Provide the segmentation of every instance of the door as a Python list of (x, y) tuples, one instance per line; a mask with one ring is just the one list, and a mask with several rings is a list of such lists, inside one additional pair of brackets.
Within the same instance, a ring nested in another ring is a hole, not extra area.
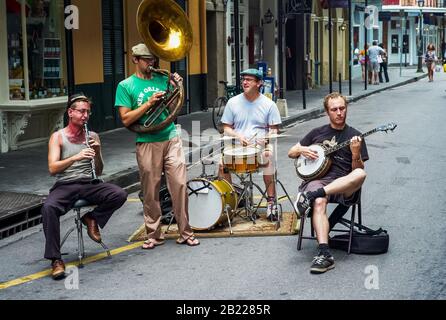
[[(240, 34), (239, 36), (240, 58), (240, 71), (246, 70), (249, 66), (249, 46), (246, 44), (249, 31), (249, 3), (245, 0), (237, 0), (239, 3), (239, 30)], [(228, 3), (230, 12), (227, 16), (227, 34), (231, 36), (227, 40), (227, 57), (231, 57), (227, 66), (227, 78), (229, 83), (235, 85), (236, 79), (235, 43), (235, 27), (234, 4), (233, 0)]]

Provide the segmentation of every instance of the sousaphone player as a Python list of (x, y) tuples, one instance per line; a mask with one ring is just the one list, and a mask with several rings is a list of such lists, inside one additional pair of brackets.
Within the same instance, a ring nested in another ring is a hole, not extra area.
[[(197, 246), (200, 242), (195, 238), (188, 221), (188, 213), (186, 177), (186, 163), (181, 140), (173, 122), (175, 113), (182, 105), (183, 93), (182, 78), (176, 73), (172, 74), (154, 69), (157, 58), (169, 61), (178, 60), (185, 56), (192, 43), (191, 34), (191, 27), (182, 9), (174, 1), (158, 0), (146, 0), (141, 3), (138, 12), (138, 28), (145, 42), (135, 45), (132, 49), (132, 61), (135, 66), (135, 73), (120, 83), (117, 88), (115, 106), (118, 110), (123, 124), (131, 130), (137, 132), (136, 141), (136, 152), (144, 201), (144, 221), (148, 240), (144, 242), (142, 249), (152, 249), (164, 243), (164, 235), (161, 231), (161, 210), (159, 198), (160, 183), (163, 171), (165, 174), (168, 188), (171, 195), (173, 208), (180, 235), (176, 243)], [(176, 37), (175, 33), (170, 31), (181, 29), (182, 35), (177, 39), (182, 39), (183, 43), (178, 43), (170, 37)], [(181, 21), (182, 26), (170, 26), (172, 16), (178, 17), (175, 21)], [(172, 98), (170, 87), (181, 94)], [(166, 28), (161, 32), (160, 27)], [(170, 44), (175, 45), (169, 49)], [(146, 121), (149, 117), (153, 120)], [(172, 109), (172, 105), (178, 106)]]

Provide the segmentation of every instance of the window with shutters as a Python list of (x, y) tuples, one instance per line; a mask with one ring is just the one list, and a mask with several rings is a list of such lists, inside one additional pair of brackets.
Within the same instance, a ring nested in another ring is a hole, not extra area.
[(122, 0), (102, 0), (103, 37), (104, 71), (104, 76), (122, 75), (125, 73), (123, 43), (123, 25), (122, 4)]

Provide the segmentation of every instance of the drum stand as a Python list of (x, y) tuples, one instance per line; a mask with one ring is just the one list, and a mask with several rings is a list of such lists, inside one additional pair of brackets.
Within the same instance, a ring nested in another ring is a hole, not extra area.
[[(286, 197), (289, 201), (297, 218), (299, 217), (299, 213), (297, 212), (293, 202), (282, 182), (278, 179), (277, 174), (277, 170), (275, 170), (273, 177), (276, 188), (274, 203), (275, 201), (275, 207), (278, 208), (278, 195), (277, 197), (278, 191), (278, 186), (279, 184), (282, 189), (282, 191), (286, 194), (280, 198)], [(282, 216), (282, 208), (281, 204), (279, 204), (280, 208), (280, 210), (278, 213), (278, 218), (276, 228), (280, 228), (280, 223)]]
[[(237, 208), (242, 199), (246, 200), (245, 201), (245, 209), (246, 215), (240, 217), (251, 219), (255, 225), (255, 220), (258, 218), (257, 211), (259, 208), (263, 199), (268, 200), (267, 193), (268, 185), (263, 192), (259, 185), (258, 185), (252, 181), (252, 172), (247, 174), (236, 174), (240, 180), (240, 182), (243, 186), (243, 190), (241, 195), (237, 203)], [(276, 230), (280, 228), (280, 222), (282, 218), (282, 205), (278, 203), (278, 184), (280, 186), (285, 195), (280, 198), (286, 197), (289, 201), (297, 218), (300, 214), (297, 212), (293, 202), (289, 194), (285, 188), (282, 182), (278, 179), (277, 174), (277, 169), (273, 176), (273, 182), (276, 186), (275, 190), (274, 207), (277, 211)], [(253, 187), (255, 186), (261, 194), (261, 198), (258, 204), (254, 210), (253, 193)]]
[[(242, 186), (243, 186), (241, 195), (239, 197), (237, 204), (237, 208), (242, 200), (244, 200), (245, 217), (240, 215), (240, 217), (250, 219), (255, 225), (255, 221), (258, 217), (257, 212), (261, 202), (264, 198), (267, 200), (266, 194), (267, 190), (263, 191), (260, 186), (253, 182), (252, 177), (252, 173), (247, 173), (239, 174), (235, 173), (239, 179)], [(254, 209), (253, 190), (255, 186), (262, 195), (259, 205)]]

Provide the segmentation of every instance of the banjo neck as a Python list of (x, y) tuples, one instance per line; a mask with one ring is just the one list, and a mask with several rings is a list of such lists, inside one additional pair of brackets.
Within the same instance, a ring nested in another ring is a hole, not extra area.
[[(337, 145), (327, 149), (324, 154), (327, 156), (351, 144), (351, 140), (347, 140)], [(368, 136), (379, 131), (378, 128), (376, 128), (374, 129), (364, 133), (359, 136), (361, 138)]]

